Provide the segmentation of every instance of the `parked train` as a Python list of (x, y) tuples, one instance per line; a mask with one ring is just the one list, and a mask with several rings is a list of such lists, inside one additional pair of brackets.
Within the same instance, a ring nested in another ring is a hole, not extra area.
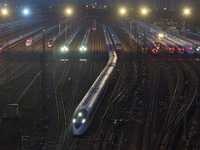
[(113, 30), (111, 26), (108, 26), (108, 30), (110, 33), (112, 39), (114, 43), (115, 49), (117, 51), (121, 51), (122, 49), (122, 48), (121, 44)]
[(41, 27), (39, 28), (34, 30), (28, 33), (27, 33), (22, 36), (17, 37), (6, 42), (2, 44), (1, 43), (0, 50), (2, 51), (8, 46), (9, 46), (23, 39), (24, 39), (29, 36), (43, 29), (45, 27)]
[(88, 27), (86, 31), (80, 46), (79, 49), (80, 53), (81, 51), (82, 53), (87, 51), (87, 46), (89, 35), (90, 35), (91, 27)]
[(64, 44), (65, 45), (61, 47), (61, 52), (63, 52), (64, 53), (69, 51), (69, 48), (72, 42), (80, 30), (80, 27), (76, 28), (76, 29), (70, 36)]
[[(41, 32), (35, 35), (30, 38), (27, 39), (25, 43), (25, 44), (27, 47), (30, 46), (35, 43), (42, 39), (43, 35), (44, 30), (43, 32)], [(45, 34), (50, 34), (48, 33), (52, 32), (52, 30), (56, 29), (58, 25), (59, 24), (55, 25), (47, 29), (45, 32)], [(60, 24), (64, 23), (64, 21), (60, 23)]]
[(69, 28), (70, 28), (70, 25), (69, 25), (62, 30), (60, 31), (62, 32), (58, 33), (48, 40), (47, 45), (50, 49), (51, 48), (59, 37), (60, 35), (61, 37), (63, 33)]
[[(168, 36), (164, 36), (163, 39), (168, 40), (168, 45), (172, 45), (168, 48), (171, 50), (173, 50), (173, 48), (169, 48), (173, 46), (176, 51), (180, 54), (183, 54), (185, 51), (185, 53), (190, 54), (198, 53), (199, 54), (200, 52), (198, 51), (200, 47), (200, 43), (199, 42), (194, 40), (195, 39), (186, 38), (177, 33), (173, 32), (169, 30), (167, 30), (167, 32), (162, 31), (156, 27), (152, 25), (147, 24), (140, 21), (138, 21), (139, 25), (143, 28), (147, 29), (148, 33), (146, 34), (153, 34), (155, 38), (157, 34), (161, 32)], [(134, 21), (133, 19), (132, 22), (136, 23), (135, 19)], [(184, 51), (183, 50), (184, 48)]]
[(109, 55), (109, 59), (107, 64), (98, 77), (91, 87), (82, 100), (76, 109), (73, 116), (73, 134), (76, 135), (81, 135), (85, 133), (89, 126), (101, 102), (101, 99), (100, 99), (107, 86), (108, 86), (109, 80), (114, 70), (115, 66), (117, 62), (117, 56), (116, 54), (107, 30), (105, 25), (102, 25), (106, 42), (108, 49)]
[(94, 31), (96, 31), (97, 27), (96, 29), (96, 18), (93, 22), (92, 29)]
[(25, 44), (27, 47), (32, 45), (33, 38), (32, 40), (32, 38), (28, 38), (30, 39), (27, 39)]

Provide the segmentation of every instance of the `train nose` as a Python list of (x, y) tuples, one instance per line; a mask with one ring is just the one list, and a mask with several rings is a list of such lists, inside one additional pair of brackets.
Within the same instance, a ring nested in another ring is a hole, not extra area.
[(82, 122), (79, 121), (79, 122), (74, 123), (75, 128), (77, 129), (81, 127), (82, 123)]

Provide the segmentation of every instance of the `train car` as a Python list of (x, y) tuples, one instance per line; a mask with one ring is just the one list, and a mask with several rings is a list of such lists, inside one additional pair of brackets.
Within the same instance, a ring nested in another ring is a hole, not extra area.
[(140, 52), (143, 54), (147, 54), (148, 52), (148, 48), (149, 50), (148, 46), (144, 45), (140, 45)]
[(87, 45), (85, 44), (81, 44), (79, 48), (80, 51), (82, 52), (86, 52), (87, 50)]
[(186, 36), (199, 41), (200, 39), (200, 34), (192, 32), (187, 30), (183, 30), (184, 33), (185, 31)]
[(87, 45), (90, 33), (91, 29), (91, 27), (88, 27), (86, 31), (80, 46), (79, 49), (80, 52), (83, 53), (87, 51)]
[(156, 41), (154, 42), (153, 43), (157, 49), (160, 49), (160, 43)]
[(25, 44), (27, 47), (32, 45), (32, 38), (28, 38), (30, 39), (27, 39)]
[(150, 53), (155, 54), (159, 53), (158, 52), (158, 51), (157, 47), (153, 44), (149, 44), (149, 47), (148, 45)]
[(171, 44), (169, 44), (163, 41), (160, 42), (162, 42), (161, 45), (162, 50), (163, 49), (170, 54), (174, 54), (175, 50), (175, 47)]
[(115, 48), (116, 46), (115, 50), (117, 51), (121, 51), (122, 49), (121, 43), (116, 43)]
[(94, 31), (96, 31), (96, 18), (93, 22), (92, 29)]
[(61, 48), (61, 52), (64, 53), (68, 52), (69, 50), (69, 48), (72, 42), (76, 36), (80, 29), (80, 27), (76, 28), (76, 29), (65, 42), (63, 46)]
[(54, 40), (52, 39), (50, 39), (47, 44), (50, 49), (53, 45), (54, 43)]
[(65, 31), (69, 28), (70, 28), (70, 25), (69, 25), (62, 30), (60, 31), (62, 32), (58, 33), (48, 40), (47, 45), (49, 48), (53, 47), (54, 43), (56, 42), (60, 35), (61, 37)]
[(92, 30), (95, 31), (96, 31), (96, 20), (93, 21)]
[(72, 123), (73, 121), (73, 134), (76, 135), (81, 135), (85, 133), (89, 126), (101, 102), (100, 99), (107, 86), (108, 86), (109, 80), (115, 67), (117, 60), (117, 56), (112, 45), (111, 46), (110, 39), (105, 35), (109, 35), (108, 34), (104, 32), (108, 32), (107, 31), (103, 25), (104, 35), (105, 36), (109, 54), (109, 59), (107, 64), (98, 77), (91, 87), (82, 100), (76, 109), (74, 113)]
[(108, 30), (113, 41), (115, 48), (116, 51), (121, 51), (122, 49), (121, 43), (120, 42), (117, 37), (111, 26), (108, 26)]
[(68, 52), (69, 50), (69, 45), (68, 44), (64, 44), (63, 48), (62, 46), (61, 48), (61, 52)]
[[(34, 36), (26, 40), (25, 45), (26, 46), (28, 46), (26, 47), (30, 46), (35, 43), (42, 39), (44, 32), (44, 31), (42, 32), (37, 33), (39, 34), (34, 34)], [(48, 33), (52, 32), (52, 30), (56, 29), (58, 25), (59, 24), (52, 26), (53, 27), (46, 29), (48, 30), (45, 30), (45, 34), (50, 34)], [(61, 24), (65, 23), (63, 22), (59, 23)]]
[(190, 54), (188, 55), (194, 54), (194, 48), (191, 46), (185, 45), (184, 47), (187, 54)]
[(180, 45), (176, 45), (175, 48), (176, 52), (179, 54), (184, 54), (184, 47)]

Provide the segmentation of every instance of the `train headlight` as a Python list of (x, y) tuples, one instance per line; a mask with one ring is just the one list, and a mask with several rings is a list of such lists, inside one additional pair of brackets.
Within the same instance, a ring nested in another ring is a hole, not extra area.
[(84, 119), (82, 119), (82, 123), (85, 123), (87, 121)]
[(81, 117), (82, 115), (81, 111), (80, 113), (79, 111), (78, 116)]
[(61, 48), (61, 50), (62, 52), (67, 51), (68, 51), (68, 47), (65, 46)]
[(77, 122), (76, 121), (76, 119), (73, 119), (73, 123)]
[(81, 46), (79, 50), (82, 51), (86, 51), (88, 49), (86, 47), (82, 46), (82, 48)]

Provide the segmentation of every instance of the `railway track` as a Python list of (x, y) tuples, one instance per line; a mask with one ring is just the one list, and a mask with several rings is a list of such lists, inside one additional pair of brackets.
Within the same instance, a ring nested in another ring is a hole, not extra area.
[[(89, 44), (91, 45), (91, 51), (90, 55), (88, 57), (90, 61), (90, 65), (89, 78), (90, 80), (88, 81), (90, 86), (94, 80), (95, 82), (96, 76), (95, 78), (94, 73), (97, 75), (104, 67), (106, 63), (106, 60), (105, 62), (99, 61), (95, 61), (100, 59), (98, 58), (106, 54), (106, 58), (107, 56), (108, 58), (107, 50), (105, 54), (105, 52), (104, 50), (108, 48), (105, 45), (104, 47), (105, 43), (103, 39), (102, 41), (103, 34), (101, 27), (101, 25), (97, 25), (99, 28), (96, 29), (98, 30), (92, 33), (91, 32), (91, 36), (92, 40), (89, 40)], [(86, 135), (79, 137), (81, 136), (74, 136), (74, 137), (69, 144), (68, 143), (67, 149), (78, 149), (82, 146), (80, 145), (85, 145), (85, 141), (91, 142), (93, 140), (93, 136), (91, 135), (86, 134)], [(98, 72), (96, 68), (95, 71), (95, 73), (93, 66), (100, 66), (98, 69), (99, 71)], [(95, 32), (97, 32), (102, 35), (102, 36), (97, 37), (94, 35), (98, 33)], [(103, 45), (99, 44), (99, 41), (103, 42)], [(79, 141), (78, 143), (76, 142), (77, 140)], [(103, 61), (105, 59), (104, 57)], [(100, 71), (99, 68), (100, 68), (101, 68)], [(91, 44), (90, 43), (91, 41)]]
[[(152, 126), (154, 111), (155, 103), (157, 96), (158, 83), (159, 81), (160, 76), (160, 72), (156, 65), (157, 64), (152, 63), (151, 66), (150, 70), (152, 70), (152, 72), (149, 80), (147, 84), (147, 87), (151, 87), (152, 90), (149, 90), (151, 91), (146, 94), (148, 95), (144, 97), (143, 101), (145, 101), (145, 105), (144, 116), (142, 125), (141, 136), (142, 136), (140, 140), (140, 148), (138, 149), (150, 149), (151, 142), (152, 130)], [(146, 90), (148, 91), (147, 88)]]
[[(91, 74), (91, 76), (88, 78), (93, 78), (89, 80), (90, 83), (94, 80), (92, 74), (93, 76), (93, 73), (90, 73), (95, 68), (91, 68), (93, 66), (93, 62), (81, 61), (81, 62), (82, 63), (77, 63), (77, 67), (74, 68), (78, 68), (78, 72), (74, 75), (75, 78), (71, 84), (70, 91), (68, 95), (68, 97), (64, 104), (65, 105), (64, 109), (69, 111), (66, 111), (67, 115), (67, 121), (66, 128), (64, 129), (59, 127), (60, 129), (60, 130), (57, 136), (58, 137), (56, 141), (58, 142), (55, 143), (58, 143), (56, 147), (53, 149), (66, 149), (67, 146), (67, 149), (71, 149), (69, 148), (74, 146), (71, 145), (74, 145), (73, 142), (70, 142), (71, 137), (72, 139), (72, 135), (71, 131), (68, 130), (71, 129), (71, 120), (72, 114), (75, 108), (76, 100), (77, 94), (78, 96), (77, 92), (79, 88), (80, 81), (82, 76), (81, 76), (83, 68), (85, 68), (85, 64), (89, 65), (90, 63), (90, 68), (89, 74)], [(94, 45), (95, 48), (95, 44), (90, 48), (92, 48), (90, 53), (86, 55), (84, 53), (83, 57), (90, 57), (91, 60), (95, 59), (94, 58), (90, 56), (93, 55), (94, 52), (92, 50)], [(73, 59), (75, 57), (74, 55), (76, 53), (80, 53), (76, 50), (75, 50), (74, 54), (72, 54), (72, 57), (69, 58)], [(64, 133), (65, 137), (62, 137), (62, 132)], [(59, 140), (63, 142), (60, 144)], [(78, 49), (77, 46), (76, 47), (75, 49)], [(94, 65), (96, 66), (97, 65), (98, 67), (98, 64)], [(86, 87), (84, 86), (83, 86), (84, 88)], [(78, 45), (80, 44), (75, 44)], [(73, 65), (74, 67), (74, 62)], [(79, 59), (81, 60), (81, 58)], [(63, 124), (62, 122), (61, 124)], [(60, 135), (61, 133), (61, 137)], [(68, 139), (70, 140), (67, 140)]]
[[(188, 66), (186, 62), (173, 62), (173, 65), (177, 73), (176, 85), (169, 77), (168, 79), (168, 85), (170, 93), (170, 103), (168, 107), (168, 111), (165, 118), (162, 129), (158, 136), (156, 143), (154, 147), (156, 149), (166, 149), (174, 147), (172, 146), (172, 140), (178, 140), (174, 138), (177, 137), (177, 131), (180, 135), (180, 129), (182, 123), (183, 125), (183, 120), (182, 120), (190, 109), (193, 103), (197, 93), (197, 85), (198, 81), (195, 72)], [(183, 105), (180, 104), (180, 100), (182, 95), (186, 89), (189, 90), (189, 93)], [(189, 79), (191, 81), (190, 85), (190, 89), (186, 88), (183, 88), (187, 85), (183, 85), (185, 79), (187, 83)], [(171, 76), (172, 75), (168, 75), (169, 71), (166, 70), (167, 74), (167, 76)], [(183, 72), (185, 72), (185, 77), (183, 76)]]

